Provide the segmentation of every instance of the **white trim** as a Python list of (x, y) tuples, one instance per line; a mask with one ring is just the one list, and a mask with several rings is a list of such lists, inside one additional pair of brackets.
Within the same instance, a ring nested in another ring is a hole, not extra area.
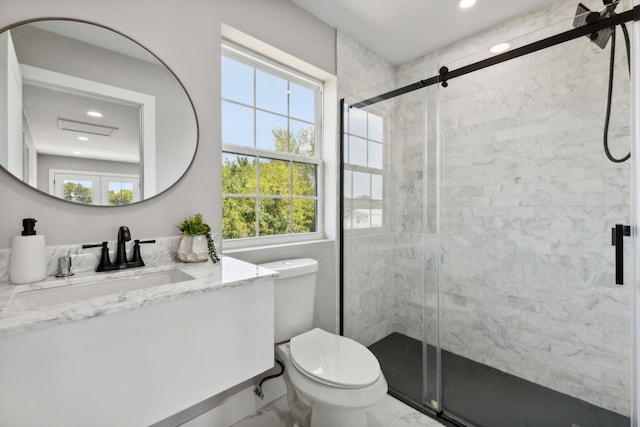
[(75, 93), (80, 92), (87, 95), (103, 99), (107, 99), (129, 105), (133, 105), (140, 108), (140, 115), (141, 127), (140, 131), (141, 147), (141, 169), (143, 198), (147, 199), (156, 195), (156, 101), (154, 96), (73, 76), (23, 64), (20, 64), (23, 82), (37, 86), (51, 88)]
[(335, 78), (335, 75), (331, 74), (292, 55), (270, 45), (235, 28), (224, 23), (221, 23), (221, 34), (223, 38), (240, 46), (245, 47), (288, 67), (306, 74), (322, 82)]
[(316, 124), (318, 128), (317, 135), (322, 136), (321, 145), (316, 147), (317, 162), (319, 169), (317, 183), (318, 206), (317, 213), (317, 233), (312, 233), (295, 235), (269, 236), (242, 239), (224, 240), (224, 247), (230, 249), (243, 247), (275, 245), (293, 242), (311, 241), (324, 238), (338, 239), (338, 225), (341, 220), (338, 208), (339, 191), (338, 186), (340, 150), (339, 144), (337, 80), (335, 75), (313, 65), (222, 22), (221, 31), (223, 39), (223, 50), (232, 43), (235, 49), (240, 48), (242, 56), (249, 50), (276, 68), (284, 68), (281, 72), (288, 73), (289, 69), (305, 74), (322, 87), (318, 99), (317, 111), (322, 114)]
[(325, 239), (323, 233), (319, 232), (314, 232), (310, 233), (301, 233), (281, 235), (253, 237), (233, 239), (225, 239), (222, 243), (224, 254), (229, 254), (241, 249), (245, 250), (250, 248), (253, 249), (264, 247), (269, 247), (288, 244), (321, 240)]
[(280, 160), (317, 165), (321, 164), (321, 161), (316, 157), (307, 157), (289, 153), (280, 152), (257, 149), (249, 147), (223, 144), (222, 149), (223, 153), (230, 154), (244, 155), (254, 157), (258, 157), (264, 159)]
[(277, 62), (262, 54), (246, 48), (231, 41), (227, 40), (223, 40), (222, 49), (222, 55), (237, 59), (242, 62), (246, 61), (255, 64), (266, 67), (273, 71), (273, 74), (288, 80), (292, 80), (306, 87), (317, 89), (322, 87), (322, 81), (318, 80), (311, 76), (309, 76), (305, 73), (287, 65)]

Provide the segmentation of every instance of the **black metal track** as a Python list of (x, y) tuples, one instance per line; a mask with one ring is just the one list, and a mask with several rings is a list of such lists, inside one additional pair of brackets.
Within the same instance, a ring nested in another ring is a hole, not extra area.
[(593, 24), (588, 24), (538, 41), (474, 63), (454, 70), (449, 70), (445, 67), (441, 68), (441, 74), (432, 77), (359, 102), (352, 104), (351, 107), (360, 108), (393, 98), (406, 93), (436, 84), (440, 82), (445, 83), (449, 80), (498, 64), (576, 39), (604, 29), (617, 26), (627, 22), (640, 20), (640, 6), (635, 6), (634, 8), (598, 21)]

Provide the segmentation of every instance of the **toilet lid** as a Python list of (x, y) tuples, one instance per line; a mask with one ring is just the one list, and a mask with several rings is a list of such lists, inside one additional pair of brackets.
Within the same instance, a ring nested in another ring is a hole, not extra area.
[(345, 388), (358, 388), (370, 385), (377, 381), (380, 375), (380, 367), (377, 359), (367, 348), (353, 340), (324, 331), (316, 328), (290, 339), (290, 358), (294, 365), (305, 375), (319, 382), (333, 386)]

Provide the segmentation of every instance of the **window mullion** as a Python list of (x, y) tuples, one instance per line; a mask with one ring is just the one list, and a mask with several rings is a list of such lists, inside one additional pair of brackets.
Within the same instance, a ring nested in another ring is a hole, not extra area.
[(293, 193), (293, 163), (291, 160), (289, 163), (289, 212), (289, 232), (293, 234)]
[[(260, 237), (260, 157), (256, 155), (256, 184), (255, 215), (255, 233), (256, 237)], [(257, 132), (256, 126), (257, 122), (257, 113), (256, 109), (257, 101), (257, 71), (256, 67), (253, 67), (253, 149), (256, 150)]]
[(260, 199), (261, 195), (260, 188), (260, 157), (256, 157), (256, 224), (255, 222), (256, 237), (260, 237), (260, 229), (259, 225), (260, 221)]
[(317, 158), (307, 157), (286, 153), (273, 151), (269, 151), (251, 148), (252, 147), (235, 146), (224, 143), (222, 148), (224, 153), (247, 155), (248, 156), (258, 156), (275, 160), (291, 161), (301, 163), (319, 165), (321, 161)]

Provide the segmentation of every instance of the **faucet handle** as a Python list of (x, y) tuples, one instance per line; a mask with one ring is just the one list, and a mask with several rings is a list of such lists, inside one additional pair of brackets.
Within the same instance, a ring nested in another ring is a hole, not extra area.
[(93, 244), (83, 244), (82, 247), (84, 249), (91, 248), (102, 247), (104, 243), (108, 243), (106, 242), (101, 242), (103, 243)]
[(91, 248), (100, 247), (102, 248), (101, 253), (101, 258), (99, 264), (96, 269), (96, 272), (101, 272), (106, 270), (106, 268), (111, 266), (111, 263), (109, 255), (108, 242), (104, 241), (99, 244), (83, 244), (83, 249)]
[(139, 264), (140, 267), (145, 265), (141, 257), (140, 250), (140, 244), (143, 244), (156, 243), (156, 239), (142, 241), (135, 238), (134, 243), (132, 258), (130, 262)]

